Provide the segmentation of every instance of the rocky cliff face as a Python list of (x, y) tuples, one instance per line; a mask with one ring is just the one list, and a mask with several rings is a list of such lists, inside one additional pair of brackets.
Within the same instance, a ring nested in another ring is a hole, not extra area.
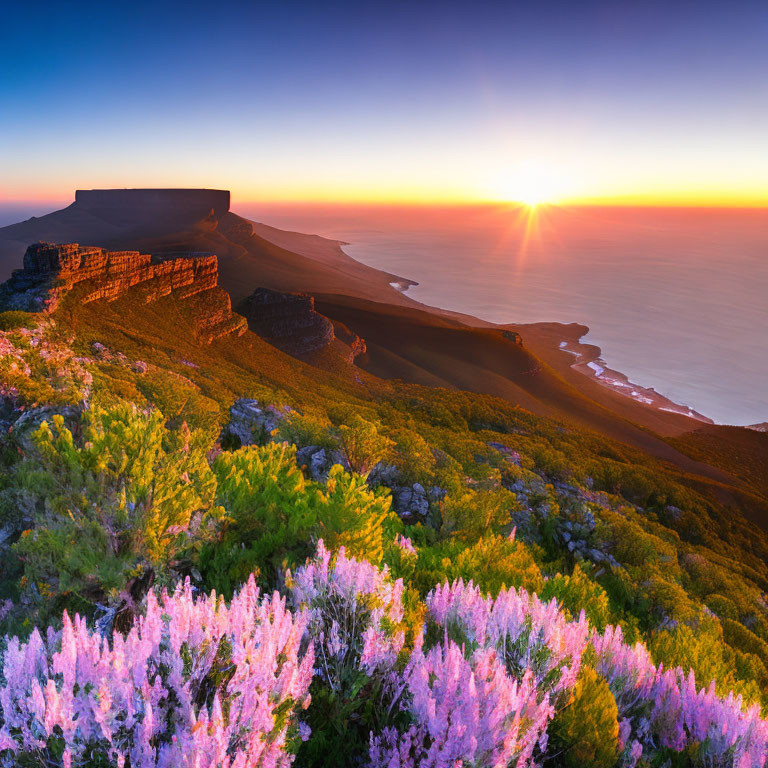
[(335, 337), (342, 343), (347, 351), (345, 355), (346, 360), (351, 364), (359, 357), (364, 355), (367, 351), (367, 345), (365, 339), (352, 331), (345, 325), (339, 321), (332, 320)]
[(314, 297), (305, 294), (291, 293), (281, 293), (263, 288), (259, 288), (241, 303), (238, 309), (246, 318), (250, 329), (279, 349), (294, 356), (303, 356), (321, 351), (330, 345), (335, 339), (333, 323), (328, 319), (314, 310)]
[(233, 332), (241, 334), (248, 328), (244, 318), (233, 314), (228, 294), (218, 288), (218, 271), (217, 256), (208, 254), (165, 255), (157, 258), (135, 251), (109, 251), (96, 247), (81, 247), (76, 243), (62, 244), (38, 243), (29, 246), (24, 256), (24, 269), (15, 271), (10, 279), (0, 287), (0, 307), (35, 312), (52, 313), (66, 295), (77, 288), (79, 302), (85, 304), (97, 301), (112, 301), (129, 294), (148, 304), (170, 294), (181, 301), (197, 297), (195, 312), (198, 336), (206, 342)]

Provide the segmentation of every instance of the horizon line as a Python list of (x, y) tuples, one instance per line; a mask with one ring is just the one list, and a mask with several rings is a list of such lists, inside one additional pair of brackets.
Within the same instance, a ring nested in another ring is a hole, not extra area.
[(568, 208), (655, 208), (759, 210), (768, 208), (768, 199), (763, 200), (721, 201), (692, 199), (688, 200), (673, 199), (656, 201), (644, 199), (636, 200), (623, 196), (614, 198), (591, 197), (587, 198), (565, 198), (561, 200), (543, 201), (533, 206), (521, 200), (490, 198), (402, 198), (386, 197), (378, 198), (362, 197), (358, 199), (344, 197), (324, 199), (313, 197), (240, 197), (225, 187), (186, 186), (182, 187), (163, 186), (147, 187), (77, 187), (68, 198), (49, 197), (43, 198), (0, 198), (0, 206), (68, 206), (74, 204), (75, 192), (97, 190), (191, 190), (226, 191), (232, 195), (231, 209), (238, 205), (333, 207), (353, 207), (452, 208), (491, 207)]

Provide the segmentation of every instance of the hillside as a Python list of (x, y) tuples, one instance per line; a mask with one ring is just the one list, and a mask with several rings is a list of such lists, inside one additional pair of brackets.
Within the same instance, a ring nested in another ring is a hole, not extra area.
[[(212, 210), (176, 231), (139, 238), (134, 213), (113, 211), (110, 220), (135, 227), (129, 254), (127, 231), (107, 242), (24, 246), (23, 269), (0, 288), (0, 623), (11, 636), (0, 644), (0, 765), (174, 766), (205, 758), (210, 765), (383, 766), (463, 765), (672, 766), (762, 766), (768, 753), (768, 533), (768, 499), (760, 472), (764, 433), (705, 426), (692, 433), (652, 432), (628, 405), (613, 403), (598, 385), (561, 364), (542, 337), (430, 310), (402, 296), (371, 298), (386, 277), (358, 264), (341, 292), (347, 258), (326, 240), (256, 227), (259, 234), (234, 235), (235, 214), (217, 212)], [(315, 300), (257, 292), (249, 330), (236, 310), (257, 287), (281, 291), (311, 290)], [(312, 353), (296, 343), (302, 327), (309, 330)]]
[[(256, 288), (346, 297), (380, 305), (391, 316), (406, 308), (421, 311), (419, 326), (432, 323), (439, 329), (445, 317), (472, 328), (491, 327), (490, 323), (416, 302), (389, 283), (409, 284), (407, 276), (395, 276), (363, 265), (346, 255), (338, 242), (251, 222), (223, 208), (229, 204), (214, 190), (163, 190), (166, 202), (160, 207), (156, 195), (144, 198), (138, 193), (129, 205), (119, 196), (120, 205), (98, 206), (88, 202), (86, 190), (69, 208), (0, 229), (0, 278), (8, 277), (13, 269), (21, 266), (21, 257), (29, 244), (36, 241), (69, 242), (156, 254), (184, 252), (217, 253), (220, 283), (237, 305)], [(608, 416), (611, 436), (627, 435), (626, 420), (661, 435), (677, 435), (696, 427), (688, 418), (654, 409), (610, 391), (570, 368), (571, 357), (560, 349), (560, 341), (571, 338), (572, 331), (545, 323), (517, 328), (525, 340), (525, 348), (567, 382), (570, 392), (564, 395), (556, 385), (555, 398), (566, 401), (573, 398), (573, 388), (593, 403), (586, 409), (602, 415), (586, 414), (592, 429), (603, 430), (606, 424), (605, 408), (619, 420)], [(463, 381), (485, 382), (481, 389), (498, 393), (511, 390), (508, 382), (499, 381), (497, 367), (504, 364), (492, 358), (489, 368), (483, 363), (489, 356), (477, 355), (472, 376), (463, 376)], [(528, 396), (513, 388), (521, 403), (547, 416), (558, 411), (559, 405)], [(440, 377), (440, 371), (425, 370), (419, 375)], [(432, 355), (433, 350), (427, 348), (418, 353), (423, 357)], [(445, 368), (450, 357), (450, 350), (441, 367)], [(189, 193), (201, 193), (190, 202)]]

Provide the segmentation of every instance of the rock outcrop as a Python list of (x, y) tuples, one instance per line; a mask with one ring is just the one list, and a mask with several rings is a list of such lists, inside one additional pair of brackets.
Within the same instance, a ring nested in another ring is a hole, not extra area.
[(332, 321), (334, 330), (335, 337), (344, 345), (346, 361), (351, 364), (359, 357), (364, 355), (367, 351), (367, 345), (365, 339), (352, 331), (345, 325), (338, 321)]
[(230, 408), (230, 420), (224, 428), (220, 437), (220, 442), (239, 447), (244, 446), (261, 444), (270, 440), (274, 432), (291, 412), (291, 408), (287, 406), (277, 406), (269, 404), (261, 404), (258, 400), (250, 398), (238, 398)]
[(64, 244), (38, 243), (29, 246), (24, 256), (23, 269), (15, 271), (10, 279), (0, 287), (0, 308), (49, 313), (57, 308), (64, 296), (78, 288), (78, 303), (85, 304), (97, 301), (113, 301), (130, 293), (144, 303), (150, 303), (169, 295), (181, 300), (200, 297), (193, 308), (199, 338), (207, 342), (230, 333), (242, 334), (248, 328), (244, 318), (232, 313), (228, 294), (218, 288), (218, 258), (211, 254), (166, 254), (156, 257), (136, 251), (110, 251), (97, 247), (82, 247), (75, 243)]
[(274, 346), (291, 355), (303, 356), (319, 352), (329, 346), (335, 339), (333, 323), (314, 309), (314, 298), (309, 295), (297, 293), (282, 293), (264, 288), (259, 288), (246, 298), (238, 308), (248, 321), (249, 328)]

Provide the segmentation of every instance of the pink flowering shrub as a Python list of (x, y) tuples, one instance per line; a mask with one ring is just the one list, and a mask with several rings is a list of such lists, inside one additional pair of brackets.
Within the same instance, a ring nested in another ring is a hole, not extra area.
[(353, 765), (367, 749), (370, 733), (402, 719), (398, 703), (403, 685), (397, 670), (398, 658), (405, 641), (403, 626), (402, 579), (393, 580), (387, 567), (380, 569), (365, 560), (359, 561), (348, 556), (343, 547), (333, 557), (320, 540), (315, 558), (286, 577), (292, 605), (307, 611), (308, 619), (305, 635), (315, 643), (316, 675), (311, 688), (312, 704), (306, 715), (313, 732), (313, 739), (301, 747), (300, 760), (306, 766)]
[(288, 572), (287, 579), (293, 606), (308, 609), (309, 620), (307, 632), (314, 642), (319, 675), (334, 691), (339, 691), (346, 680), (360, 669), (370, 676), (379, 671), (390, 671), (404, 645), (405, 632), (398, 626), (403, 620), (403, 580), (390, 580), (388, 567), (380, 569), (368, 562), (348, 557), (343, 546), (334, 558), (320, 540), (316, 557), (296, 570), (295, 576)]
[(742, 698), (731, 693), (725, 700), (716, 694), (714, 682), (707, 688), (698, 689), (692, 670), (687, 676), (680, 668), (667, 670), (654, 665), (648, 652), (641, 643), (631, 646), (624, 643), (621, 628), (608, 626), (604, 634), (594, 633), (592, 640), (597, 657), (597, 670), (604, 676), (616, 700), (621, 721), (620, 736), (624, 749), (624, 765), (634, 766), (642, 754), (664, 749), (679, 752), (693, 746), (702, 765), (720, 768), (759, 768), (764, 765), (768, 756), (768, 723), (761, 718), (758, 704), (746, 710)]
[(502, 589), (495, 599), (482, 593), (472, 582), (466, 584), (460, 579), (451, 584), (445, 583), (436, 587), (426, 598), (429, 617), (451, 637), (471, 648), (478, 647), (493, 647), (511, 675), (519, 679), (529, 672), (539, 690), (551, 692), (553, 702), (564, 701), (576, 682), (581, 664), (582, 654), (589, 640), (589, 628), (583, 613), (577, 621), (568, 621), (554, 599), (546, 604), (522, 589)]
[[(554, 601), (546, 603), (522, 590), (502, 589), (494, 599), (460, 580), (434, 588), (427, 597), (428, 630), (416, 635), (415, 649), (405, 658), (403, 583), (387, 570), (347, 556), (342, 547), (334, 557), (320, 541), (315, 557), (286, 578), (288, 598), (262, 596), (252, 577), (229, 605), (215, 595), (194, 598), (189, 583), (156, 599), (153, 594), (125, 637), (116, 633), (111, 642), (89, 629), (84, 619), (64, 617), (63, 631), (33, 632), (28, 641), (6, 638), (0, 681), (0, 768), (28, 765), (61, 768), (280, 768), (291, 765), (296, 747), (303, 766), (360, 765), (367, 753), (370, 768), (528, 767), (546, 757), (554, 761), (568, 749), (570, 764), (581, 755), (593, 766), (612, 764), (618, 751), (622, 768), (667, 762), (674, 752), (706, 768), (763, 768), (768, 754), (768, 725), (756, 705), (747, 710), (740, 696), (718, 697), (714, 685), (699, 689), (692, 673), (655, 666), (645, 646), (626, 644), (619, 627), (590, 635), (584, 616), (569, 622)], [(603, 761), (594, 749), (612, 739)], [(584, 707), (569, 708), (581, 690)]]
[(413, 723), (408, 729), (400, 732), (388, 727), (380, 737), (371, 736), (370, 768), (436, 768), (446, 766), (530, 766), (535, 747), (544, 750), (546, 743), (546, 727), (553, 711), (546, 696), (540, 697), (532, 674), (528, 672), (519, 680), (512, 678), (493, 648), (477, 648), (468, 660), (461, 647), (449, 639), (445, 644), (438, 644), (424, 654), (420, 647), (415, 650), (405, 673), (406, 698)]
[(105, 763), (133, 768), (242, 768), (290, 765), (294, 758), (288, 750), (298, 731), (307, 736), (296, 720), (296, 708), (306, 706), (314, 659), (312, 649), (301, 651), (307, 616), (290, 612), (279, 594), (262, 597), (252, 578), (228, 605), (214, 594), (196, 600), (188, 583), (171, 595), (163, 592), (159, 604), (152, 593), (147, 599), (146, 615), (137, 619), (125, 638), (116, 633), (111, 643), (88, 628), (84, 619), (65, 615), (62, 633), (48, 632), (45, 641), (36, 629), (26, 643), (10, 638), (3, 662), (4, 683), (0, 689), (0, 765), (13, 766), (25, 760), (45, 766), (84, 766)]

